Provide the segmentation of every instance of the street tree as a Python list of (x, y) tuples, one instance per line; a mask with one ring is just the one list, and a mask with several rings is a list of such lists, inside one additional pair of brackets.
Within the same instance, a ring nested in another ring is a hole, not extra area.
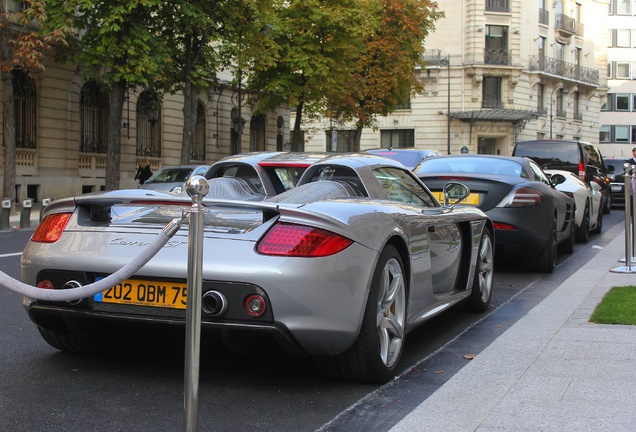
[(105, 190), (114, 190), (119, 188), (120, 177), (122, 117), (126, 91), (134, 91), (141, 88), (157, 91), (157, 80), (170, 61), (161, 39), (157, 37), (162, 31), (161, 22), (155, 19), (159, 8), (163, 4), (163, 0), (47, 0), (47, 10), (51, 18), (48, 23), (54, 28), (71, 17), (71, 26), (77, 30), (79, 37), (73, 40), (65, 60), (79, 63), (82, 79), (99, 82), (109, 95), (109, 116), (107, 124), (106, 167)]
[(445, 15), (437, 9), (437, 3), (429, 0), (368, 0), (367, 5), (378, 18), (377, 27), (366, 35), (364, 42), (366, 48), (357, 61), (354, 74), (348, 75), (349, 82), (343, 87), (342, 92), (330, 94), (326, 115), (336, 121), (343, 123), (355, 122), (354, 149), (359, 151), (361, 134), (364, 127), (373, 127), (378, 116), (385, 116), (399, 107), (407, 104), (412, 95), (419, 93), (424, 89), (422, 82), (418, 80), (414, 72), (416, 67), (422, 64), (422, 57), (425, 47), (424, 42), (427, 35), (434, 30), (434, 22)]
[(364, 49), (363, 36), (375, 18), (368, 14), (365, 1), (349, 0), (281, 0), (273, 2), (276, 12), (276, 20), (272, 26), (272, 39), (278, 49), (271, 53), (270, 61), (255, 64), (253, 70), (248, 79), (249, 87), (258, 91), (253, 93), (253, 100), (261, 111), (266, 111), (285, 104), (296, 107), (296, 118), (292, 135), (291, 150), (298, 150), (300, 146), (300, 128), (303, 115), (313, 117), (325, 111), (326, 96), (343, 90), (349, 82), (355, 66)]
[(6, 9), (0, 9), (0, 73), (2, 74), (3, 114), (4, 172), (3, 179), (3, 197), (15, 200), (16, 164), (16, 146), (14, 96), (12, 77), (14, 69), (21, 69), (27, 73), (39, 72), (44, 70), (43, 60), (45, 53), (60, 45), (65, 45), (67, 36), (72, 32), (72, 28), (68, 25), (68, 21), (60, 21), (59, 26), (48, 31), (41, 28), (46, 24), (48, 19), (45, 8), (45, 2), (36, 0), (24, 0), (17, 12)]

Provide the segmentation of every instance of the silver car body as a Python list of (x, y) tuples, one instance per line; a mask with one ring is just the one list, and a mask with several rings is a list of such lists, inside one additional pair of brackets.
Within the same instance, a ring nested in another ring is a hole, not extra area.
[(156, 171), (144, 184), (140, 185), (140, 189), (162, 191), (178, 194), (183, 190), (186, 182), (191, 176), (198, 175), (203, 175), (209, 170), (209, 165), (183, 165), (179, 166), (174, 166), (164, 167)]
[(555, 188), (560, 191), (570, 193), (573, 197), (576, 203), (575, 214), (575, 224), (577, 228), (582, 226), (584, 214), (587, 206), (589, 213), (589, 229), (593, 230), (597, 228), (599, 217), (599, 213), (602, 212), (601, 206), (602, 196), (602, 192), (601, 188), (596, 182), (592, 182), (590, 187), (585, 183), (576, 175), (569, 171), (548, 169), (543, 171), (550, 176), (557, 174), (565, 176), (565, 182), (556, 185)]
[[(202, 326), (230, 332), (239, 331), (272, 335), (287, 352), (315, 356), (333, 356), (347, 351), (358, 338), (378, 258), (388, 244), (394, 245), (402, 258), (406, 280), (407, 306), (406, 332), (419, 324), (471, 295), (482, 237), (493, 230), (490, 219), (479, 209), (462, 206), (450, 209), (439, 204), (420, 180), (398, 162), (369, 155), (354, 154), (327, 158), (307, 168), (296, 188), (272, 198), (257, 200), (220, 200), (208, 195), (203, 202), (206, 207), (203, 261), (203, 290), (222, 291), (230, 303), (226, 316), (209, 318), (203, 315)], [(21, 256), (22, 281), (36, 286), (44, 277), (57, 278), (56, 289), (65, 286), (67, 278), (76, 278), (79, 285), (92, 282), (96, 277), (113, 273), (139, 254), (169, 220), (180, 215), (191, 203), (178, 196), (152, 191), (124, 190), (81, 196), (54, 202), (46, 208), (45, 218), (63, 212), (73, 212), (59, 239), (53, 243), (29, 242)], [(157, 323), (183, 323), (185, 310), (144, 306), (107, 304), (89, 298), (76, 305), (47, 303), (25, 298), (25, 306), (32, 320), (40, 327), (89, 318), (92, 322)], [(284, 223), (320, 228), (352, 240), (351, 246), (333, 255), (320, 257), (270, 256), (257, 252), (258, 243), (275, 225)], [(171, 240), (135, 277), (142, 279), (185, 282), (187, 275), (188, 233), (186, 224)], [(254, 291), (267, 299), (267, 314), (259, 318), (246, 317), (237, 312), (233, 290), (244, 296)], [(427, 204), (411, 202), (401, 198), (404, 192), (388, 181), (391, 175), (401, 176), (418, 189)], [(349, 196), (334, 195), (333, 183), (348, 183)], [(335, 179), (340, 171), (347, 173), (346, 178)], [(209, 182), (224, 182), (229, 179), (216, 179)]]

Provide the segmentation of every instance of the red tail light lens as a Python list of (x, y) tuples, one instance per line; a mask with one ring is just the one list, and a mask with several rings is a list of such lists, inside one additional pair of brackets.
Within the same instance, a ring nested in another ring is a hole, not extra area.
[(585, 181), (586, 173), (586, 171), (584, 163), (583, 164), (582, 162), (578, 164), (578, 174), (579, 178), (583, 181)]
[(262, 254), (267, 255), (302, 257), (322, 257), (335, 254), (345, 249), (354, 242), (349, 239), (326, 230), (300, 225), (282, 223), (278, 223), (263, 237), (257, 246), (257, 251)]
[(73, 213), (58, 213), (47, 215), (38, 226), (31, 239), (32, 242), (51, 243), (56, 242), (61, 236), (72, 214)]
[(513, 191), (504, 198), (497, 206), (506, 208), (515, 207), (522, 207), (533, 206), (539, 204), (543, 201), (543, 195), (538, 191), (527, 187), (523, 187)]

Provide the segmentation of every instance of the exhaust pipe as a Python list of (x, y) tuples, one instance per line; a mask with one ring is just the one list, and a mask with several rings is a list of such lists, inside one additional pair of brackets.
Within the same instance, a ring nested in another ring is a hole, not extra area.
[(204, 293), (202, 297), (202, 311), (207, 315), (214, 317), (218, 317), (222, 315), (226, 312), (228, 304), (225, 296), (220, 292), (215, 290), (211, 290)]
[[(82, 286), (80, 282), (74, 280), (70, 280), (65, 283), (61, 289), (70, 289), (79, 288)], [(69, 305), (76, 306), (82, 303), (83, 302), (83, 298), (79, 298), (81, 299), (71, 300), (66, 301)]]

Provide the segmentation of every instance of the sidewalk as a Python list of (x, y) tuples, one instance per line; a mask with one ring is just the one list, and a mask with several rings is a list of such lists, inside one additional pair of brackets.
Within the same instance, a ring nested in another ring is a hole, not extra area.
[(606, 292), (614, 286), (636, 285), (636, 273), (617, 273), (609, 271), (625, 264), (618, 261), (625, 256), (625, 238), (622, 230), (596, 257), (581, 268), (544, 300), (495, 341), (418, 407), (392, 428), (389, 432), (444, 431), (514, 432), (525, 431), (636, 431), (636, 326), (597, 325), (587, 321)]

